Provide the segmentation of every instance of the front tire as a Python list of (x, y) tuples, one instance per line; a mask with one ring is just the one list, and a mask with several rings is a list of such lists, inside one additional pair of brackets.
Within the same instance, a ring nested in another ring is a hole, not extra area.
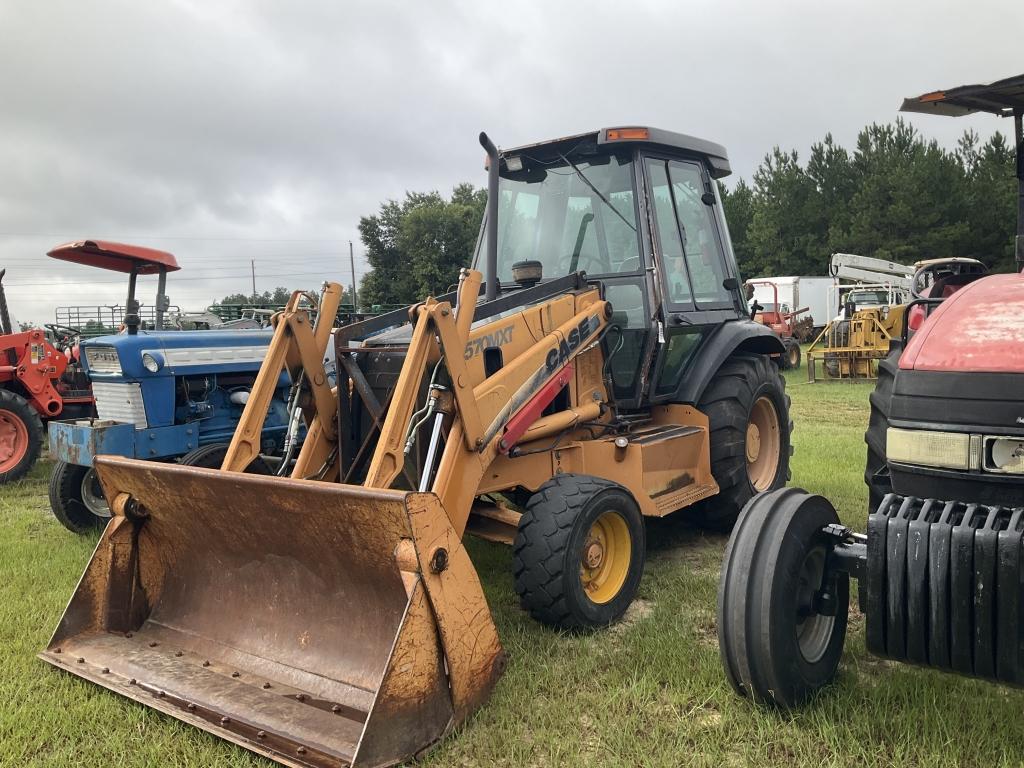
[(890, 344), (890, 354), (878, 364), (876, 385), (869, 398), (870, 406), (869, 425), (865, 434), (865, 442), (867, 446), (864, 480), (868, 488), (868, 515), (877, 510), (885, 495), (892, 492), (892, 485), (886, 458), (886, 440), (895, 376), (898, 370), (899, 359), (902, 353), (902, 343), (893, 340)]
[(724, 363), (701, 396), (697, 407), (710, 418), (711, 473), (719, 486), (719, 494), (698, 504), (694, 510), (695, 519), (701, 527), (724, 532), (732, 528), (745, 504), (757, 493), (783, 487), (790, 477), (789, 460), (792, 453), (791, 436), (793, 425), (789, 415), (790, 399), (785, 392), (785, 381), (766, 355), (750, 356), (736, 355)]
[(588, 630), (609, 625), (621, 617), (636, 595), (642, 574), (645, 556), (645, 534), (642, 516), (634, 499), (623, 487), (609, 481), (584, 475), (560, 474), (543, 484), (530, 499), (520, 520), (513, 550), (513, 568), (516, 590), (522, 605), (535, 619), (552, 627), (575, 630)]
[(23, 397), (9, 390), (0, 390), (0, 485), (16, 480), (24, 476), (31, 468), (38, 458), (43, 440), (43, 424), (38, 414)]
[(799, 343), (795, 338), (789, 337), (783, 339), (785, 349), (784, 356), (787, 362), (785, 368), (788, 370), (794, 370), (799, 369), (801, 362), (801, 349)]
[(49, 499), (52, 513), (64, 527), (76, 534), (84, 534), (105, 526), (111, 517), (111, 513), (93, 467), (71, 464), (58, 460), (54, 465), (49, 483)]
[[(785, 708), (797, 707), (834, 679), (843, 648), (848, 620), (849, 576), (840, 571), (831, 583), (825, 582), (825, 566), (828, 550), (820, 534), (825, 526), (840, 522), (835, 510), (827, 500), (792, 487), (758, 495), (746, 506), (730, 539), (725, 556), (719, 584), (717, 628), (721, 658), (732, 687), (742, 696), (751, 696), (755, 701)], [(821, 611), (826, 603), (832, 605), (831, 616)]]

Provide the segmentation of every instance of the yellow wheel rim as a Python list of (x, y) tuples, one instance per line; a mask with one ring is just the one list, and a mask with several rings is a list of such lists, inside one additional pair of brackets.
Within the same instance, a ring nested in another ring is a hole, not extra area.
[(580, 576), (584, 591), (591, 601), (598, 604), (608, 603), (620, 592), (626, 580), (630, 565), (632, 542), (628, 527), (624, 519), (616, 512), (610, 511), (602, 514), (592, 525), (585, 539), (581, 555)]
[(781, 452), (781, 438), (779, 420), (776, 409), (770, 398), (763, 396), (756, 400), (751, 411), (746, 434), (746, 455), (748, 476), (751, 483), (757, 491), (769, 490), (777, 474)]

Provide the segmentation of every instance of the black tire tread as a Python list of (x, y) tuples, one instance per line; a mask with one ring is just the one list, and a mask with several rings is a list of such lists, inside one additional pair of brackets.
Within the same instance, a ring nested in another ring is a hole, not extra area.
[(723, 364), (700, 398), (698, 407), (709, 419), (712, 475), (719, 486), (719, 494), (694, 506), (693, 512), (695, 521), (704, 528), (720, 531), (730, 531), (744, 506), (754, 494), (747, 473), (745, 445), (748, 414), (757, 389), (765, 382), (772, 382), (780, 394), (785, 407), (779, 415), (784, 427), (780, 474), (774, 487), (782, 487), (791, 477), (789, 459), (793, 451), (791, 437), (794, 425), (790, 415), (791, 399), (785, 391), (785, 381), (767, 355), (734, 355)]
[[(796, 546), (791, 529), (794, 511), (809, 494), (799, 488), (786, 488), (759, 494), (745, 508), (727, 546), (718, 592), (718, 635), (720, 654), (730, 684), (737, 693), (763, 703), (785, 708), (799, 705), (834, 676), (846, 631), (846, 608), (841, 602), (833, 642), (838, 648), (815, 672), (818, 680), (796, 679), (785, 665), (789, 658), (779, 657), (771, 642), (771, 635), (780, 631), (771, 618), (778, 588), (774, 580), (785, 579), (786, 571), (778, 561), (783, 548)], [(839, 600), (848, 599), (848, 578), (837, 583)], [(839, 521), (833, 509), (830, 515)]]
[[(575, 521), (590, 499), (598, 493), (608, 489), (624, 490), (616, 483), (592, 476), (564, 473), (555, 476), (541, 486), (530, 499), (520, 520), (513, 548), (513, 569), (514, 585), (522, 606), (536, 620), (549, 626), (576, 630), (589, 628), (571, 610), (562, 571), (562, 563), (572, 535)], [(640, 534), (642, 545), (643, 527), (641, 523)]]
[(869, 397), (870, 411), (869, 424), (865, 433), (866, 453), (864, 480), (868, 488), (868, 515), (876, 510), (886, 494), (892, 492), (892, 486), (884, 472), (886, 461), (886, 434), (888, 426), (895, 378), (902, 349), (901, 342), (892, 341), (888, 356), (879, 362), (876, 385)]
[(70, 531), (77, 534), (85, 534), (105, 525), (106, 520), (95, 515), (87, 509), (81, 499), (81, 483), (89, 467), (60, 461), (56, 461), (51, 472), (48, 491), (51, 510), (57, 520)]

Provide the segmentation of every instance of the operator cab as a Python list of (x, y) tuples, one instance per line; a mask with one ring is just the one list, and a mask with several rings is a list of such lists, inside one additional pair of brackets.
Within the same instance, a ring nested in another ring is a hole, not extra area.
[(914, 300), (924, 300), (911, 307), (908, 322), (909, 331), (917, 331), (927, 316), (929, 307), (940, 302), (970, 283), (987, 274), (989, 269), (981, 262), (973, 258), (953, 257), (920, 261), (915, 264), (915, 273), (912, 280), (911, 293)]
[[(748, 317), (716, 181), (731, 173), (725, 149), (720, 145), (674, 132), (639, 127), (612, 128), (500, 152), (498, 197), (497, 276), (502, 292), (524, 287), (513, 278), (516, 267), (528, 261), (533, 274), (539, 264), (541, 282), (581, 271), (601, 283), (613, 309), (612, 327), (603, 341), (619, 407), (628, 409), (646, 401), (672, 401), (701, 342), (724, 321)], [(477, 246), (476, 267), (484, 272), (486, 223)]]

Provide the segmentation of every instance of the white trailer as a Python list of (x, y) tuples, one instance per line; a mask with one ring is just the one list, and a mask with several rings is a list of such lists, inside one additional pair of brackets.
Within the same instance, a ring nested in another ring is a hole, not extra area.
[(774, 286), (777, 291), (779, 304), (784, 305), (781, 311), (794, 311), (806, 307), (809, 311), (799, 316), (798, 320), (810, 316), (814, 328), (818, 331), (840, 312), (838, 291), (834, 287), (838, 285), (838, 280), (832, 277), (814, 276), (784, 276), (751, 279), (745, 282), (753, 285), (753, 299), (767, 309), (771, 309), (776, 300)]

